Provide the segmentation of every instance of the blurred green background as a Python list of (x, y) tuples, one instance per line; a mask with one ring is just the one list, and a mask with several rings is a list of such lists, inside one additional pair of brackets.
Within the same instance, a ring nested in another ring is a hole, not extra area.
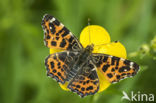
[[(92, 103), (130, 103), (127, 100), (121, 101), (122, 91), (124, 91), (130, 95), (131, 91), (144, 93), (149, 94), (156, 94), (156, 38), (153, 37), (156, 35), (156, 0), (0, 0), (0, 103)], [(45, 57), (49, 55), (49, 49), (44, 46), (43, 39), (43, 33), (41, 23), (42, 18), (45, 13), (51, 14), (60, 20), (67, 27), (78, 37), (82, 29), (87, 26), (88, 18), (92, 19), (91, 20), (91, 24), (100, 25), (107, 29), (111, 37), (112, 41), (119, 40), (127, 48), (128, 59), (135, 61), (141, 66), (141, 70), (134, 78), (130, 78), (122, 81), (116, 84), (111, 85), (110, 87), (101, 93), (97, 94), (93, 96), (89, 96), (81, 99), (79, 96), (74, 93), (63, 91), (55, 81), (50, 78), (46, 77), (46, 70), (44, 65), (44, 61)]]

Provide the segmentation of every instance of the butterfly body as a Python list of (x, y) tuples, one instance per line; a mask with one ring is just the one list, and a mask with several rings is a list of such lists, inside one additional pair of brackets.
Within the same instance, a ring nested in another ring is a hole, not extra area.
[[(88, 61), (88, 60), (92, 59), (91, 58), (93, 47), (92, 45), (88, 45), (86, 48), (82, 48), (79, 52), (78, 55), (79, 53), (77, 60), (75, 61), (71, 61), (71, 64), (69, 68), (71, 68), (71, 69), (67, 75), (67, 81), (69, 81), (75, 77), (78, 73), (78, 72), (83, 71), (87, 71), (88, 68), (83, 68), (84, 66), (84, 64), (85, 66)], [(82, 70), (83, 69), (85, 70)]]
[(105, 77), (110, 83), (114, 83), (127, 77), (135, 76), (139, 69), (139, 66), (134, 62), (121, 58), (105, 54), (97, 53), (92, 53), (93, 49), (93, 44), (89, 45), (85, 48), (84, 48), (78, 40), (65, 26), (52, 16), (47, 14), (43, 17), (42, 24), (42, 25), (44, 32), (44, 37), (45, 45), (50, 48), (59, 49), (64, 50), (64, 51), (52, 54), (49, 55), (45, 60), (45, 65), (47, 69), (47, 75), (51, 77), (61, 84), (68, 82), (67, 88), (74, 92), (75, 92), (82, 97), (89, 95), (95, 94), (99, 90), (100, 86), (99, 78), (97, 74), (97, 70), (99, 70)]

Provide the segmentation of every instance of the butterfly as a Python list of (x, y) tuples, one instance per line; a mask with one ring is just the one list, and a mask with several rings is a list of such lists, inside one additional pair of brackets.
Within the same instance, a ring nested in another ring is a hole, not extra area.
[(66, 82), (68, 82), (67, 88), (73, 92), (75, 92), (82, 97), (95, 94), (99, 90), (100, 86), (99, 79), (97, 74), (97, 70), (99, 70), (105, 76), (107, 80), (111, 83), (119, 82), (120, 80), (125, 78), (127, 77), (131, 77), (136, 75), (139, 69), (139, 65), (138, 65), (134, 62), (121, 58), (105, 54), (97, 53), (92, 53), (94, 46), (93, 44), (89, 45), (85, 48), (84, 48), (76, 37), (60, 22), (54, 17), (48, 14), (45, 14), (43, 18), (41, 23), (44, 33), (44, 40), (45, 44), (48, 48), (52, 48), (56, 49), (63, 50), (62, 52), (58, 52), (53, 54), (50, 54), (45, 60), (45, 64), (47, 71), (47, 75), (55, 80), (60, 83), (63, 84)]

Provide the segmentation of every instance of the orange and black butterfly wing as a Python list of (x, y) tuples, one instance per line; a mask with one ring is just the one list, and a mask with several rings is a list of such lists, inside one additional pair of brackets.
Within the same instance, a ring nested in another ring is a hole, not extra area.
[(121, 58), (109, 55), (103, 54), (96, 53), (98, 54), (93, 54), (93, 60), (97, 67), (97, 69), (99, 69), (111, 83), (113, 83), (117, 82), (122, 79), (129, 77), (135, 76), (137, 73), (139, 69), (139, 65), (138, 65), (134, 62)]
[(49, 55), (46, 59), (45, 61), (45, 65), (47, 69), (47, 75), (53, 78), (58, 82), (62, 84), (64, 84), (66, 81), (67, 80), (67, 76), (71, 68), (70, 68), (78, 58), (79, 57), (79, 53), (77, 52), (72, 52), (66, 51), (68, 52), (64, 51), (66, 52), (61, 52)]
[(77, 51), (81, 51), (79, 50), (83, 47), (82, 46), (76, 37), (61, 23), (55, 18), (52, 16), (47, 14), (45, 15), (44, 16), (42, 20), (42, 26), (44, 33), (44, 41), (46, 46), (50, 48), (60, 49), (62, 50)]
[(73, 92), (75, 92), (82, 97), (89, 95), (92, 95), (96, 93), (99, 89), (99, 81), (98, 76), (96, 71), (96, 67), (92, 62), (88, 62), (87, 64), (82, 67), (78, 73), (68, 85), (68, 88)]

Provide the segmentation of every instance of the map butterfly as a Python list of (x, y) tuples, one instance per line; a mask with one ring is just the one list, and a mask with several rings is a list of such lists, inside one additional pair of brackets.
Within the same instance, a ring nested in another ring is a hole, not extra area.
[(44, 33), (44, 40), (45, 44), (48, 48), (52, 48), (62, 50), (64, 51), (52, 54), (50, 54), (45, 60), (45, 65), (47, 69), (47, 75), (51, 77), (61, 84), (65, 84), (63, 83), (68, 82), (67, 88), (73, 92), (75, 92), (82, 97), (95, 94), (99, 89), (100, 88), (99, 79), (97, 74), (97, 70), (99, 70), (106, 78), (110, 83), (114, 83), (119, 81), (124, 78), (129, 77), (135, 76), (139, 69), (139, 66), (134, 62), (121, 58), (105, 54), (97, 53), (92, 53), (94, 46), (93, 44), (89, 45), (85, 48), (84, 48), (76, 37), (61, 23), (55, 18), (52, 16), (47, 14), (43, 16), (42, 22), (42, 26)]

